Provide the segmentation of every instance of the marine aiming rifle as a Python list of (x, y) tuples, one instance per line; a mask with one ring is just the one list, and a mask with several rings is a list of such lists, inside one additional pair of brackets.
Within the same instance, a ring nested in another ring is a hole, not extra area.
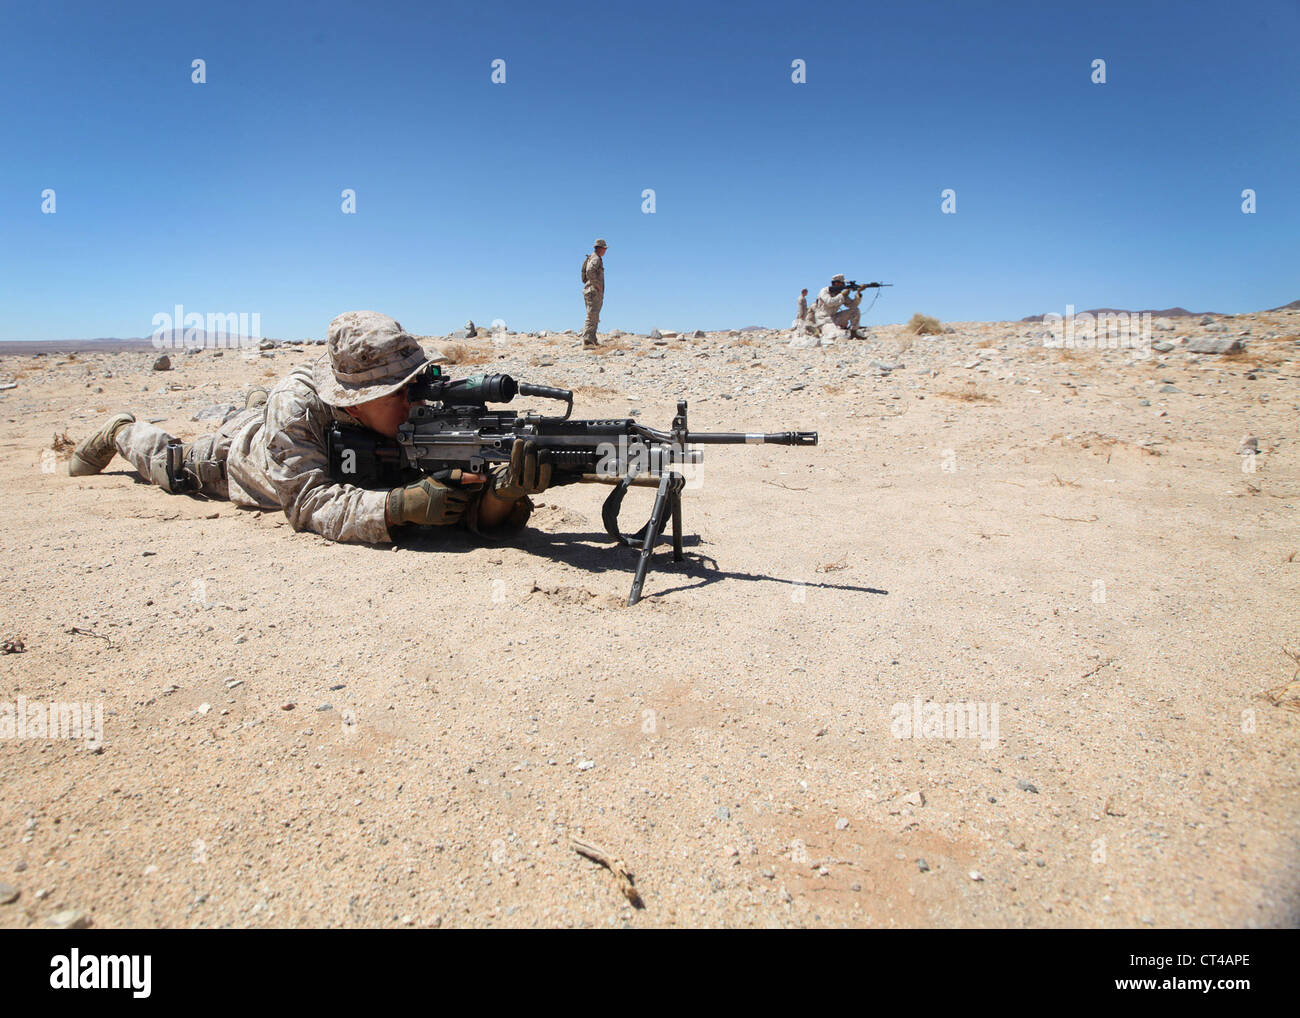
[[(605, 530), (620, 545), (641, 549), (628, 603), (634, 606), (640, 598), (653, 546), (672, 517), (674, 561), (683, 560), (681, 495), (690, 468), (703, 458), (696, 445), (735, 444), (817, 445), (818, 432), (736, 433), (694, 432), (687, 427), (687, 401), (681, 401), (669, 430), (650, 428), (630, 418), (571, 420), (573, 393), (569, 390), (521, 382), (505, 374), (477, 375), (453, 380), (443, 375), (438, 365), (430, 364), (407, 388), (412, 408), (395, 441), (363, 428), (334, 423), (327, 437), (331, 478), (366, 488), (384, 489), (405, 485), (426, 474), (440, 480), (450, 479), (453, 470), (479, 475), (497, 463), (508, 463), (516, 438), (536, 444), (540, 462), (552, 464), (551, 487), (575, 483), (614, 484), (601, 509)], [(617, 519), (628, 488), (633, 485), (657, 488), (653, 510), (645, 526), (630, 536), (620, 532)], [(517, 394), (565, 402), (563, 416), (489, 409), (488, 403), (510, 403)]]

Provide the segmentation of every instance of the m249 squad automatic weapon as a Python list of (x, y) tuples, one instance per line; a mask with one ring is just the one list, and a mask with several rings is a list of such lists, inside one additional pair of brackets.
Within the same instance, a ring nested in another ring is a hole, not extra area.
[[(618, 544), (641, 549), (628, 603), (633, 606), (640, 598), (653, 546), (672, 517), (674, 561), (683, 560), (681, 494), (703, 453), (693, 446), (733, 444), (817, 445), (817, 432), (730, 433), (690, 431), (687, 424), (687, 401), (679, 401), (670, 429), (659, 431), (629, 418), (572, 420), (573, 393), (569, 390), (521, 382), (504, 373), (452, 379), (443, 375), (438, 365), (430, 364), (407, 388), (412, 408), (395, 441), (363, 428), (334, 423), (328, 435), (330, 474), (333, 479), (366, 488), (384, 489), (405, 485), (426, 474), (445, 481), (456, 470), (479, 475), (497, 463), (508, 463), (516, 439), (536, 444), (540, 462), (552, 464), (551, 487), (574, 483), (601, 483), (614, 485), (601, 508), (605, 530)], [(658, 489), (648, 523), (631, 536), (620, 532), (617, 519), (628, 488), (634, 484)], [(488, 408), (488, 404), (510, 403), (518, 394), (565, 403), (563, 416)]]

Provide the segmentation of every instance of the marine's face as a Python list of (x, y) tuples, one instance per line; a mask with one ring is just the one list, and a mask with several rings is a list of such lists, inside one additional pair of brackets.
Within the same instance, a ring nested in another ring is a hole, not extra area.
[(395, 393), (348, 408), (347, 412), (371, 430), (390, 438), (396, 438), (400, 426), (408, 420), (411, 406), (405, 386)]

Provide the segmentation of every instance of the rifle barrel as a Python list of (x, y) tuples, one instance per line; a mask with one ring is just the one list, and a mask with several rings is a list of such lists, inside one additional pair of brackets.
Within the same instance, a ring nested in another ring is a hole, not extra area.
[(773, 433), (725, 433), (687, 432), (687, 444), (768, 444), (791, 445), (818, 445), (818, 432), (804, 432), (788, 431)]

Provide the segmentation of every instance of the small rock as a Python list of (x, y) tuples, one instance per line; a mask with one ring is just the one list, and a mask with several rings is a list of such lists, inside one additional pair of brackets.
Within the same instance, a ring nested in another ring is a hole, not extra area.
[(1163, 341), (1157, 341), (1152, 344), (1152, 349), (1160, 353), (1166, 353), (1172, 351), (1174, 348), (1173, 344)]
[(652, 340), (658, 340), (663, 338), (662, 333), (657, 329), (652, 329), (649, 334), (649, 338)]
[(281, 705), (280, 709), (283, 711), (290, 711), (295, 710), (296, 704), (292, 702), (288, 702)]
[(1206, 315), (1201, 318), (1199, 323), (1203, 326), (1212, 324), (1216, 321), (1212, 316)]
[(88, 928), (91, 924), (91, 918), (72, 908), (55, 913), (45, 920), (45, 925), (50, 928), (66, 930), (76, 930)]
[(1020, 778), (1016, 783), (1017, 788), (1023, 791), (1029, 792), (1037, 795), (1039, 791), (1035, 785), (1028, 781)]
[(0, 883), (0, 905), (7, 905), (17, 900), (21, 893), (18, 887), (5, 883)]
[(1180, 393), (1183, 391), (1172, 384), (1165, 384), (1159, 391), (1162, 393)]
[(1149, 407), (1151, 404), (1149, 399), (1143, 399), (1139, 401), (1139, 407)]
[(166, 371), (173, 370), (169, 356), (164, 354), (156, 359), (152, 367), (152, 371)]
[(705, 334), (703, 330), (695, 330), (692, 336), (697, 339), (701, 339), (705, 338)]
[(923, 858), (919, 858), (917, 861), (917, 867), (920, 872), (930, 872), (930, 867), (927, 861)]
[(835, 826), (836, 830), (842, 831), (848, 829), (850, 825), (849, 819), (841, 817), (836, 820)]
[(979, 871), (973, 870), (968, 873), (970, 879), (977, 882), (981, 882), (985, 879)]
[(724, 806), (719, 806), (715, 813), (717, 819), (725, 821), (730, 820), (730, 812), (728, 807)]
[(577, 763), (577, 769), (581, 771), (586, 771), (594, 768), (596, 762), (589, 760), (584, 760)]
[(1237, 455), (1253, 455), (1258, 453), (1258, 441), (1256, 437), (1252, 436), (1244, 436), (1241, 441), (1237, 450)]
[(725, 846), (722, 850), (722, 855), (727, 858), (738, 857), (739, 853), (738, 849), (733, 846)]

